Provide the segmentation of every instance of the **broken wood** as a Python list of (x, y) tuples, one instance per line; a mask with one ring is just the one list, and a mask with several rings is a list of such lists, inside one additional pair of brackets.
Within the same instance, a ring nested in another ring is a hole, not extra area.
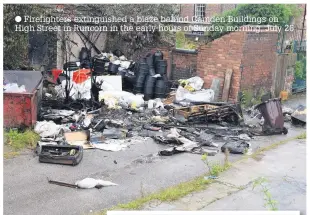
[(233, 72), (232, 69), (227, 69), (225, 75), (224, 88), (223, 86), (222, 101), (224, 102), (228, 102), (229, 94), (231, 85), (231, 81)]

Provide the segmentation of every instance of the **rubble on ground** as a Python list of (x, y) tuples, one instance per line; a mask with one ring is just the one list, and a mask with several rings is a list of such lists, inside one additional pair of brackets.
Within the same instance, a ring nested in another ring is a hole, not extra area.
[[(113, 152), (125, 150), (131, 145), (144, 142), (148, 139), (153, 139), (156, 143), (165, 145), (167, 148), (157, 153), (162, 156), (169, 156), (180, 153), (185, 153), (216, 155), (220, 150), (227, 149), (232, 153), (243, 153), (250, 150), (250, 141), (257, 135), (261, 135), (260, 126), (245, 123), (240, 104), (215, 101), (213, 89), (203, 89), (204, 81), (199, 77), (193, 77), (186, 80), (180, 80), (174, 91), (170, 89), (166, 77), (166, 63), (160, 54), (154, 57), (148, 55), (138, 63), (130, 62), (124, 57), (117, 57), (113, 55), (102, 54), (98, 59), (107, 59), (104, 66), (108, 66), (112, 63), (121, 65), (116, 75), (120, 75), (122, 79), (115, 79), (110, 83), (100, 75), (95, 77), (85, 75), (83, 80), (66, 79), (55, 85), (53, 90), (45, 88), (45, 95), (42, 103), (40, 119), (34, 130), (40, 135), (41, 139), (38, 143), (37, 152), (47, 144), (53, 145), (78, 146), (84, 149), (95, 149)], [(267, 125), (269, 130), (275, 126), (264, 110), (268, 101), (258, 106), (247, 109), (245, 113), (254, 119), (261, 118), (264, 129)], [(129, 90), (125, 91), (124, 89), (128, 79), (118, 73), (124, 69), (126, 73), (133, 72), (135, 79)], [(283, 124), (279, 124), (276, 131), (283, 131)], [(270, 104), (279, 105), (276, 101), (270, 99)], [(281, 108), (274, 113), (282, 116)], [(285, 113), (292, 113), (290, 109), (285, 109)], [(159, 79), (160, 87), (154, 84)], [(148, 83), (147, 77), (151, 77)], [(68, 92), (68, 86), (72, 90)], [(92, 91), (95, 85), (96, 90)]]

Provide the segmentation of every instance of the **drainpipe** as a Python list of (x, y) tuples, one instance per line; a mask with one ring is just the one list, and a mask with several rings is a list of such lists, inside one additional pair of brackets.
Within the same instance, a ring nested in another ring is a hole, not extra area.
[(306, 13), (306, 4), (305, 6), (304, 15), (302, 27), (301, 40), (300, 41), (299, 52), (301, 50), (302, 40), (303, 42), (304, 30), (305, 21)]
[(239, 96), (238, 101), (239, 102), (241, 103), (242, 95), (241, 89), (241, 85), (243, 77), (243, 72), (244, 66), (242, 63), (240, 66), (240, 80), (238, 98)]
[(169, 66), (168, 70), (169, 68), (168, 73), (168, 80), (171, 80), (172, 78), (173, 67), (172, 69), (173, 61), (173, 54), (171, 49), (168, 54), (169, 54)]

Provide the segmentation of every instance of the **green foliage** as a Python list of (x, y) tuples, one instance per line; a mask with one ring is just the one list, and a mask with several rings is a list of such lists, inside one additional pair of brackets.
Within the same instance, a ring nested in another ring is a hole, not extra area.
[(228, 161), (228, 157), (229, 153), (228, 151), (225, 151), (225, 154), (224, 165), (223, 165), (219, 163), (210, 164), (208, 160), (208, 155), (206, 154), (202, 155), (201, 160), (205, 163), (209, 170), (209, 174), (212, 176), (217, 176), (222, 172), (223, 172), (231, 167), (231, 165)]
[(251, 101), (253, 97), (253, 92), (249, 90), (244, 90), (242, 93), (242, 97), (241, 102), (242, 100), (242, 106), (243, 104), (246, 108), (247, 107), (251, 106)]
[(254, 93), (253, 90), (243, 90), (242, 92), (242, 96), (241, 101), (243, 106), (246, 107), (250, 107), (257, 104), (261, 103), (261, 97), (265, 94), (265, 90), (261, 88), (259, 90)]
[(298, 53), (298, 59), (300, 60), (296, 61), (295, 66), (295, 78), (302, 79), (302, 80), (306, 80), (306, 56), (302, 53)]
[[(16, 26), (15, 17), (17, 16), (21, 16), (23, 20), (24, 15), (35, 16), (39, 16), (41, 9), (41, 5), (21, 4), (5, 4), (3, 11), (3, 34), (4, 32), (3, 39), (3, 50), (4, 56), (3, 63), (4, 69), (16, 69), (24, 67), (28, 67), (28, 58), (27, 60), (28, 52), (28, 33), (20, 32), (15, 30), (15, 24)], [(23, 25), (23, 21), (18, 24)], [(36, 25), (33, 22), (32, 25)]]
[(265, 205), (265, 207), (269, 209), (270, 210), (274, 211), (278, 210), (277, 205), (277, 201), (273, 199), (272, 198), (271, 193), (269, 191), (268, 187), (266, 185), (268, 182), (267, 178), (261, 177), (257, 179), (256, 179), (253, 184), (253, 190), (258, 186), (260, 186), (264, 195)]
[(5, 144), (11, 147), (15, 150), (20, 150), (24, 148), (31, 148), (31, 149), (35, 147), (40, 138), (39, 137), (34, 131), (30, 130), (28, 130), (24, 132), (19, 132), (16, 130), (9, 130), (9, 131), (4, 133)]
[[(174, 201), (191, 193), (194, 192), (200, 191), (205, 189), (212, 181), (208, 180), (205, 180), (204, 177), (198, 177), (188, 182), (184, 182), (174, 186), (146, 196), (135, 200), (125, 204), (118, 204), (118, 205), (114, 207), (109, 209), (109, 211), (116, 210), (137, 210), (144, 206), (148, 202), (157, 200), (163, 202), (170, 201)], [(107, 215), (106, 214), (106, 210), (99, 214)]]
[[(293, 4), (241, 4), (236, 8), (232, 10), (226, 12), (218, 16), (219, 20), (224, 20), (224, 22), (213, 22), (212, 25), (216, 26), (220, 26), (224, 27), (223, 32), (215, 31), (208, 34), (212, 40), (220, 37), (225, 34), (229, 33), (228, 27), (236, 26), (240, 27), (241, 26), (250, 24), (253, 25), (274, 25), (283, 26), (290, 23), (291, 18), (301, 16), (301, 9), (299, 9), (297, 5)], [(256, 22), (240, 22), (242, 21), (234, 22), (229, 22), (229, 17), (247, 17), (245, 16), (257, 18)], [(272, 21), (273, 16), (278, 18), (277, 22)], [(264, 17), (266, 19), (260, 19)]]
[(185, 37), (185, 33), (180, 31), (179, 31), (177, 32), (176, 33), (176, 48), (187, 49), (196, 49), (197, 45), (195, 44), (196, 43), (190, 40)]

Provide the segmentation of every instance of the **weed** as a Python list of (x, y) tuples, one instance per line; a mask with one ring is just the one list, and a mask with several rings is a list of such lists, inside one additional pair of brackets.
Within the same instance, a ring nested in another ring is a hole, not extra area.
[(38, 135), (34, 132), (31, 130), (27, 130), (24, 132), (19, 132), (16, 130), (9, 130), (9, 131), (4, 133), (5, 143), (7, 145), (13, 148), (13, 150), (17, 151), (25, 148), (29, 148), (33, 149), (36, 145), (39, 140), (39, 135)]
[(15, 151), (11, 152), (5, 152), (3, 155), (4, 158), (6, 159), (13, 158), (19, 155), (21, 153), (17, 152), (13, 152)]
[(298, 136), (297, 135), (297, 139), (306, 139), (306, 132), (303, 133)]
[[(135, 210), (139, 209), (148, 202), (153, 201), (151, 200), (168, 201), (173, 201), (185, 196), (192, 192), (199, 191), (205, 189), (207, 185), (211, 183), (211, 181), (210, 180), (206, 180), (202, 177), (198, 177), (191, 181), (182, 183), (178, 185), (174, 186), (158, 192), (144, 197), (133, 201), (129, 203), (125, 204), (120, 204), (108, 210), (117, 210), (121, 209), (128, 210)], [(101, 214), (106, 214), (107, 211), (105, 211)]]
[(226, 150), (225, 151), (224, 165), (223, 165), (219, 163), (210, 164), (208, 160), (208, 155), (206, 154), (203, 155), (201, 159), (207, 166), (209, 170), (210, 175), (213, 176), (217, 176), (222, 172), (228, 169), (231, 165), (228, 160), (229, 152), (230, 151)]
[(179, 31), (177, 32), (176, 33), (176, 48), (189, 49), (196, 49), (197, 47), (196, 43), (195, 43), (189, 39), (187, 38), (186, 37), (184, 32)]
[(268, 209), (274, 211), (278, 210), (277, 207), (277, 201), (273, 199), (272, 198), (271, 193), (269, 191), (268, 186), (267, 188), (266, 183), (268, 183), (268, 180), (266, 178), (262, 177), (261, 177), (257, 179), (256, 179), (253, 184), (253, 191), (257, 186), (261, 186), (263, 194), (264, 194), (265, 206)]

